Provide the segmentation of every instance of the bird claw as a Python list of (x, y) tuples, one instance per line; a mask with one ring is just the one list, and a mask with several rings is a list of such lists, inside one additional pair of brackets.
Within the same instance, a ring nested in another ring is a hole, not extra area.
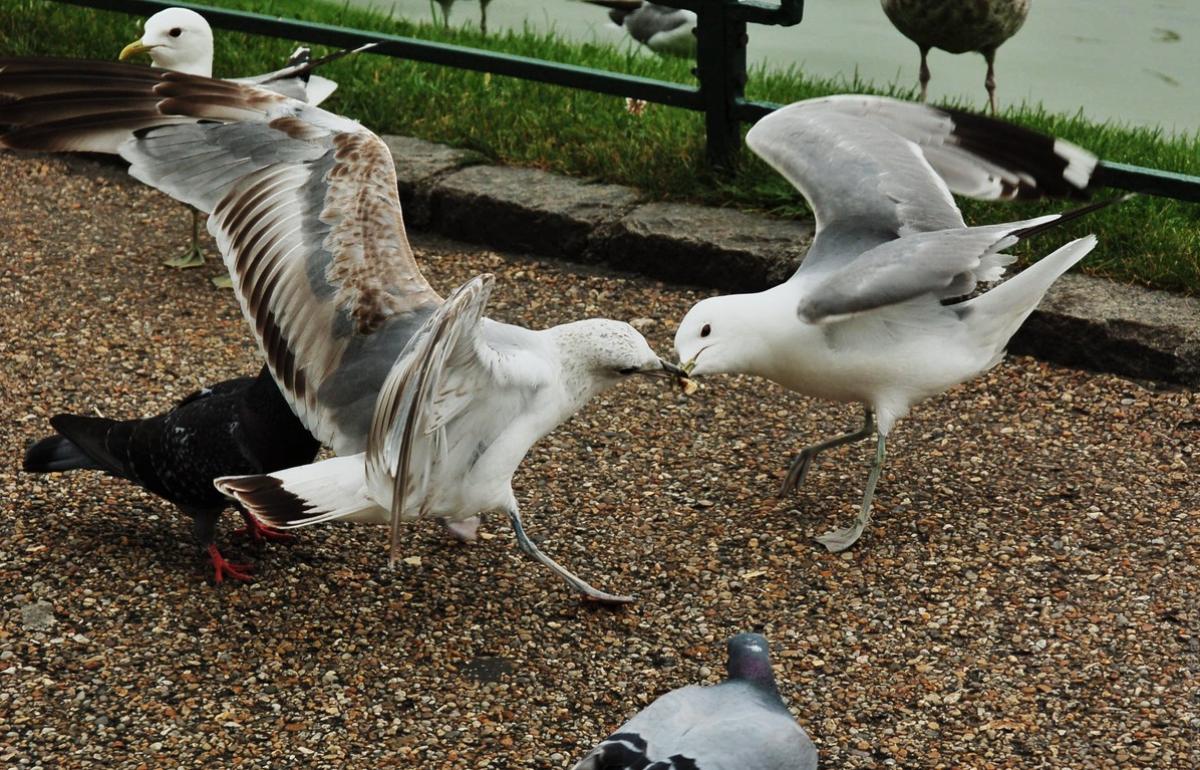
[(590, 586), (587, 586), (588, 591), (580, 587), (581, 598), (585, 601), (606, 606), (619, 606), (636, 602), (636, 597), (629, 595), (616, 595), (601, 591)]
[(255, 528), (247, 527), (243, 527), (233, 531), (232, 536), (249, 539), (256, 543), (261, 543), (265, 541), (285, 543), (293, 543), (299, 538), (295, 535), (259, 524)]
[(169, 267), (180, 269), (186, 269), (199, 267), (203, 265), (205, 261), (204, 255), (198, 246), (194, 246), (175, 257), (166, 260), (162, 263)]
[(246, 563), (236, 563), (227, 561), (220, 553), (215, 545), (210, 545), (208, 551), (214, 570), (214, 580), (216, 585), (221, 585), (225, 577), (244, 582), (252, 582), (255, 578), (250, 574), (253, 570), (253, 565)]
[(856, 518), (851, 526), (844, 528), (831, 530), (817, 537), (816, 540), (826, 547), (830, 553), (838, 553), (851, 547), (860, 537), (870, 519)]

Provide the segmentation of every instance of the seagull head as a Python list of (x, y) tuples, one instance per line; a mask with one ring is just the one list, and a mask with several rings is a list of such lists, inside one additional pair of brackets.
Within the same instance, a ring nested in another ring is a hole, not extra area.
[(637, 374), (663, 376), (677, 376), (678, 368), (662, 360), (637, 330), (628, 323), (607, 319), (589, 319), (554, 327), (555, 337), (562, 352), (562, 359), (569, 375), (576, 375), (595, 384), (601, 390), (627, 377)]
[(687, 375), (697, 375), (740, 372), (754, 374), (765, 374), (761, 369), (763, 339), (762, 332), (768, 318), (767, 308), (761, 293), (712, 297), (702, 300), (691, 308), (681, 322), (675, 336), (675, 348), (680, 367)]
[(148, 53), (154, 66), (190, 74), (211, 77), (213, 53), (213, 36), (210, 26), (200, 14), (184, 8), (169, 8), (155, 14), (145, 21), (143, 37), (127, 46), (119, 53), (119, 61), (140, 53)]

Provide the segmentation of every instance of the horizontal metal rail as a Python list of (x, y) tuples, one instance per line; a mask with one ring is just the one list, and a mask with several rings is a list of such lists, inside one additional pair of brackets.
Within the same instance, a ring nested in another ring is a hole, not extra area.
[[(579, 66), (370, 31), (274, 17), (248, 12), (166, 0), (57, 0), (69, 4), (148, 16), (169, 7), (186, 7), (203, 14), (213, 26), (255, 34), (349, 49), (372, 41), (381, 43), (372, 53), (517, 78), (647, 101), (706, 113), (710, 160), (719, 165), (730, 165), (740, 147), (740, 124), (754, 122), (782, 105), (741, 98), (745, 76), (745, 22), (790, 25), (801, 21), (803, 0), (783, 0), (778, 6), (755, 0), (658, 0), (663, 4), (691, 9), (700, 14), (700, 88)], [(1101, 161), (1092, 184), (1200, 203), (1200, 177), (1115, 162)]]

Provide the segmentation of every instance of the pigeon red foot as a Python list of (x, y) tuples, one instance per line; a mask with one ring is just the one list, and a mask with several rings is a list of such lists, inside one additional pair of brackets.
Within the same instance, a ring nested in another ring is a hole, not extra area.
[(251, 582), (255, 579), (250, 573), (253, 568), (251, 564), (228, 562), (221, 554), (215, 544), (210, 544), (207, 549), (214, 568), (214, 580), (217, 585), (221, 585), (225, 577), (245, 582)]

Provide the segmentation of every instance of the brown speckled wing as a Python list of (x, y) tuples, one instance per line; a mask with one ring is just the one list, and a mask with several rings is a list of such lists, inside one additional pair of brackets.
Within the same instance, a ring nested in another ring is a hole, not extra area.
[(273, 374), (294, 409), (314, 435), (340, 453), (364, 450), (377, 393), (409, 339), (440, 301), (419, 270), (405, 234), (392, 159), (385, 144), (359, 123), (254, 86), (113, 62), (0, 58), (0, 146), (45, 150), (84, 150), (119, 154), (130, 162), (131, 175), (211, 215), (208, 226), (224, 257), (242, 307)]

